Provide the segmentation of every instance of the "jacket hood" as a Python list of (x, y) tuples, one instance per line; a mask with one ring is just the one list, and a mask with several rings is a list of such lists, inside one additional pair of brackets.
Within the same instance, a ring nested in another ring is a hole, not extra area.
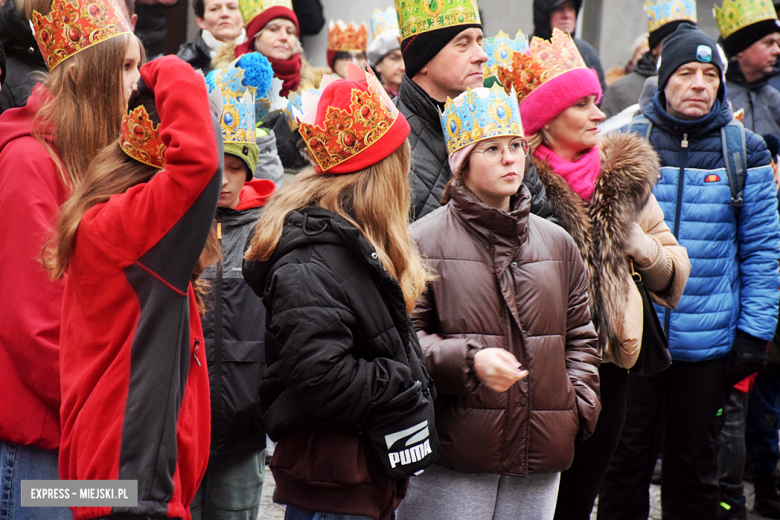
[(244, 260), (243, 273), (247, 282), (259, 296), (263, 296), (266, 278), (275, 264), (288, 253), (296, 249), (313, 245), (335, 244), (345, 247), (358, 256), (365, 259), (377, 276), (391, 276), (383, 270), (373, 247), (362, 235), (358, 229), (336, 214), (321, 207), (311, 206), (292, 211), (285, 217), (282, 235), (270, 259), (265, 261)]
[[(46, 100), (50, 95), (44, 86), (38, 83), (35, 87), (25, 106), (18, 108), (7, 110), (0, 115), (0, 151), (11, 141), (21, 137), (33, 135), (33, 129), (32, 122), (35, 115)], [(47, 141), (52, 142), (53, 137), (50, 129), (42, 135)]]
[[(552, 30), (550, 24), (551, 14), (555, 8), (567, 0), (535, 0), (533, 5), (534, 29), (533, 35), (542, 38), (549, 40), (552, 36)], [(582, 0), (573, 0), (574, 6), (578, 16), (582, 6)], [(572, 33), (571, 37), (575, 37), (575, 33)]]
[(241, 190), (239, 196), (239, 202), (235, 210), (240, 211), (248, 209), (262, 207), (267, 203), (269, 199), (276, 191), (276, 186), (272, 181), (265, 179), (253, 179), (247, 182)]
[(680, 120), (668, 114), (665, 109), (665, 98), (664, 93), (660, 91), (656, 92), (651, 102), (644, 111), (645, 116), (649, 119), (658, 127), (671, 134), (681, 134), (685, 133), (695, 136), (705, 135), (717, 130), (728, 123), (733, 117), (726, 96), (725, 89), (721, 89), (723, 99), (717, 99), (708, 114), (696, 120)]
[(15, 0), (7, 0), (0, 8), (0, 43), (8, 55), (13, 55), (20, 54), (33, 61), (37, 64), (46, 69), (46, 65), (28, 22), (17, 10)]

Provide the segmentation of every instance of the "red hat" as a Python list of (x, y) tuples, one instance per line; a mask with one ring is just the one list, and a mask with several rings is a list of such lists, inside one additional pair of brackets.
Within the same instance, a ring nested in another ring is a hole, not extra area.
[(246, 28), (247, 41), (237, 46), (235, 52), (235, 57), (254, 51), (254, 41), (258, 33), (271, 21), (278, 18), (288, 19), (294, 23), (296, 28), (296, 32), (300, 35), (299, 23), (296, 15), (293, 10), (281, 5), (276, 5), (262, 11), (249, 21)]
[[(342, 80), (328, 75), (323, 80), (324, 89), (319, 99), (308, 91), (302, 94), (302, 114), (295, 109), (299, 130), (317, 165), (316, 171), (330, 174), (353, 173), (378, 163), (395, 151), (403, 144), (410, 132), (409, 124), (393, 103), (370, 68), (364, 70), (350, 63), (346, 79)], [(316, 112), (311, 107), (317, 101)]]

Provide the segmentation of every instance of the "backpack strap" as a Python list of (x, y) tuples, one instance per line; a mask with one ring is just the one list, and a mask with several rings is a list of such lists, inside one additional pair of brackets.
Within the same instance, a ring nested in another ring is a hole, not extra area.
[(647, 117), (642, 114), (634, 117), (629, 124), (628, 128), (628, 132), (632, 132), (638, 135), (642, 136), (649, 141), (652, 130), (653, 124)]
[(732, 120), (726, 125), (721, 128), (721, 133), (723, 154), (732, 196), (731, 205), (734, 211), (735, 217), (739, 220), (740, 210), (743, 201), (743, 194), (745, 183), (747, 167), (746, 138), (746, 134), (745, 129), (742, 123), (736, 120)]

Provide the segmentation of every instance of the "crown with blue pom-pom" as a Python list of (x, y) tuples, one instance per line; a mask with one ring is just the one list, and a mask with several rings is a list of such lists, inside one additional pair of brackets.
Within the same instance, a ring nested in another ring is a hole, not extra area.
[(448, 155), (468, 145), (489, 138), (503, 136), (524, 136), (517, 98), (512, 92), (509, 96), (499, 85), (495, 85), (491, 88), (482, 87), (468, 90), (453, 100), (448, 98), (441, 116), (441, 123), (447, 147)]
[(497, 35), (493, 37), (485, 39), (483, 43), (483, 48), (488, 56), (488, 60), (483, 66), (486, 83), (488, 79), (497, 77), (497, 70), (499, 66), (511, 67), (512, 56), (514, 52), (526, 52), (529, 48), (529, 42), (528, 38), (522, 31), (518, 31), (515, 39), (511, 39), (507, 33), (500, 31)]
[(247, 143), (255, 143), (256, 100), (262, 101), (267, 95), (272, 82), (273, 71), (269, 62), (262, 54), (254, 52), (245, 54), (223, 69), (210, 73), (207, 79), (210, 91), (217, 88), (221, 91), (223, 102), (223, 112), (220, 120), (221, 124), (224, 142)]

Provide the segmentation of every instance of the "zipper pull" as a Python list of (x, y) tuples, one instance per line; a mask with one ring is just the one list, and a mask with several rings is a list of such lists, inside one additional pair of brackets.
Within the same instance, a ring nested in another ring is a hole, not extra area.
[(198, 358), (197, 355), (199, 348), (199, 340), (196, 339), (195, 343), (194, 356), (196, 363), (197, 361), (198, 366), (202, 366), (201, 363)]
[(688, 146), (687, 133), (685, 133), (681, 142), (681, 147), (683, 148), (687, 148)]
[[(217, 222), (217, 237), (220, 241), (222, 238), (222, 227), (221, 222)], [(687, 144), (686, 145), (687, 147)]]

